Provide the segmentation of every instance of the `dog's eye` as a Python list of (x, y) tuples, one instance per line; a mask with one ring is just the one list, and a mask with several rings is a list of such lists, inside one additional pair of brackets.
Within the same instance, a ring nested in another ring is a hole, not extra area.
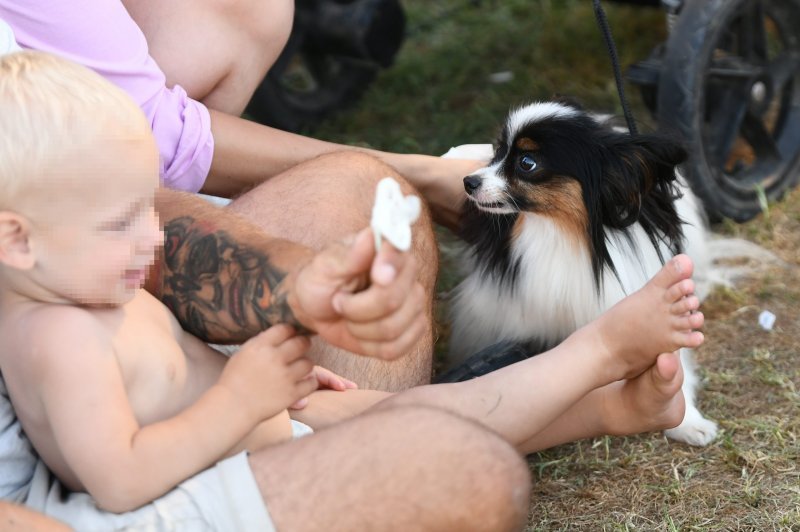
[(518, 164), (520, 169), (525, 172), (530, 172), (534, 170), (537, 166), (537, 164), (533, 157), (529, 155), (523, 155), (518, 159)]

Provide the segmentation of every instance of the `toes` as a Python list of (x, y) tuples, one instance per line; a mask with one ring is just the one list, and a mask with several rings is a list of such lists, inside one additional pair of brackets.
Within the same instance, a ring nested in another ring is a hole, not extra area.
[(702, 312), (696, 311), (698, 312), (686, 313), (673, 317), (671, 322), (671, 326), (674, 330), (681, 331), (700, 329), (704, 323), (704, 316)]
[(676, 332), (673, 336), (673, 341), (679, 346), (689, 348), (695, 348), (700, 346), (704, 341), (704, 336), (702, 332), (698, 331), (685, 331), (681, 332)]
[(689, 328), (694, 329), (700, 329), (704, 324), (704, 314), (698, 311), (687, 315), (686, 318), (689, 323)]
[(651, 281), (655, 285), (667, 290), (677, 283), (684, 279), (687, 279), (692, 276), (693, 266), (691, 259), (685, 255), (677, 255), (671, 259), (668, 263), (657, 272)]
[(665, 297), (666, 301), (674, 302), (678, 301), (687, 296), (692, 295), (695, 291), (695, 282), (691, 279), (684, 279), (673, 284), (666, 290)]
[[(659, 388), (663, 388), (666, 385), (671, 383), (676, 377), (680, 368), (680, 362), (679, 355), (676, 351), (672, 353), (661, 353), (656, 360), (654, 376), (656, 377), (656, 384)], [(680, 389), (680, 382), (676, 388)]]
[(698, 309), (700, 305), (700, 302), (698, 297), (694, 295), (690, 295), (683, 298), (672, 304), (670, 311), (672, 315), (683, 315), (694, 311)]
[(693, 273), (693, 269), (694, 265), (690, 257), (684, 254), (681, 254), (674, 257), (671, 262), (673, 264), (673, 268), (676, 272), (679, 278), (690, 278)]

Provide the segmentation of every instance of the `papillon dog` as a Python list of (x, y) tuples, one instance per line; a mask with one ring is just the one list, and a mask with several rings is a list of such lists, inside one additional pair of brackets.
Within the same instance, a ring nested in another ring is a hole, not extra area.
[[(502, 130), (490, 164), (463, 179), (468, 199), (463, 212), (462, 237), (466, 243), (464, 279), (455, 290), (451, 307), (453, 326), (450, 341), (450, 363), (458, 362), (488, 346), (501, 342), (522, 345), (530, 355), (549, 349), (627, 295), (642, 287), (671, 256), (683, 251), (693, 258), (699, 297), (703, 298), (703, 272), (709, 265), (704, 253), (707, 236), (702, 209), (675, 169), (687, 156), (681, 144), (659, 135), (629, 134), (570, 103), (550, 102), (530, 104), (511, 112)], [(694, 445), (704, 445), (715, 439), (717, 424), (703, 417), (694, 405), (697, 380), (689, 349), (681, 352), (685, 375), (683, 388), (687, 410), (682, 424), (665, 432), (668, 437)]]

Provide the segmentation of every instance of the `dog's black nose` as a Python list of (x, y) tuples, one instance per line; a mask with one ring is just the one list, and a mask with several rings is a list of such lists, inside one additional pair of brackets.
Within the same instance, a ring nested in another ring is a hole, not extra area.
[(482, 182), (481, 178), (473, 175), (470, 175), (463, 178), (464, 187), (466, 192), (470, 194), (476, 190), (480, 187)]

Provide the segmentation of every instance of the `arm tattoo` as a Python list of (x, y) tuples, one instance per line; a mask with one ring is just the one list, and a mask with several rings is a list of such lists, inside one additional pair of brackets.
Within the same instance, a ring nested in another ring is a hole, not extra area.
[(164, 256), (162, 268), (162, 300), (176, 316), (184, 329), (206, 341), (221, 343), (240, 343), (276, 323), (289, 323), (302, 332), (308, 332), (296, 319), (288, 303), (288, 291), (282, 282), (287, 273), (275, 267), (265, 253), (238, 242), (224, 231), (220, 231), (190, 217), (184, 216), (169, 221), (164, 228), (165, 236)]

